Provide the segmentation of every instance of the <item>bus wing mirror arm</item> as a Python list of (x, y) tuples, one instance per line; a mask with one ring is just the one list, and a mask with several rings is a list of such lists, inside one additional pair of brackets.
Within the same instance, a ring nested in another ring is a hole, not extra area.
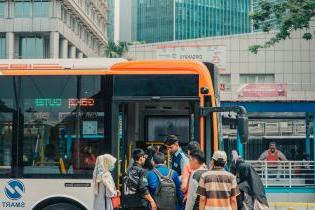
[(208, 116), (209, 115), (214, 112), (233, 112), (237, 113), (237, 124), (238, 134), (242, 143), (244, 144), (248, 142), (249, 135), (248, 128), (248, 118), (246, 109), (242, 106), (233, 106), (229, 107), (201, 107), (200, 110), (200, 115), (204, 117)]

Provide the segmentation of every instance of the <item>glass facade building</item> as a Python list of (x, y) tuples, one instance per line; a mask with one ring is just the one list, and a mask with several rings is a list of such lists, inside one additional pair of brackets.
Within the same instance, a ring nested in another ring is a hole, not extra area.
[(175, 40), (179, 40), (196, 38), (227, 35), (245, 33), (251, 32), (251, 22), (248, 13), (251, 8), (251, 0), (169, 0), (135, 0), (134, 11), (137, 17), (134, 27), (136, 31), (134, 39), (138, 41), (151, 42), (157, 42)]
[(115, 8), (115, 0), (109, 0), (107, 1), (108, 3), (108, 8), (109, 8), (108, 12), (108, 16), (107, 16), (109, 24), (107, 30), (107, 38), (110, 40), (114, 40), (114, 24)]

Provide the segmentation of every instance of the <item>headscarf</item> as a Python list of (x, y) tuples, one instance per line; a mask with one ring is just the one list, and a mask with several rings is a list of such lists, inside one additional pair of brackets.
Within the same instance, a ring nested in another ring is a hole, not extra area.
[(237, 172), (239, 177), (239, 186), (240, 190), (248, 194), (259, 201), (261, 203), (267, 206), (268, 206), (268, 202), (266, 196), (264, 187), (260, 177), (252, 166), (244, 162), (242, 162), (235, 168), (237, 168)]
[(117, 159), (111, 155), (109, 154), (105, 154), (97, 157), (95, 167), (93, 172), (93, 176), (94, 192), (97, 195), (99, 191), (99, 184), (102, 183), (104, 184), (107, 189), (113, 192), (115, 191), (115, 184), (113, 180), (112, 176), (109, 169), (110, 169), (110, 167), (116, 163)]
[(240, 164), (245, 162), (243, 161), (245, 160), (241, 159), (241, 158), (239, 155), (237, 159), (233, 159), (230, 166), (230, 172), (236, 176), (237, 174), (238, 169)]

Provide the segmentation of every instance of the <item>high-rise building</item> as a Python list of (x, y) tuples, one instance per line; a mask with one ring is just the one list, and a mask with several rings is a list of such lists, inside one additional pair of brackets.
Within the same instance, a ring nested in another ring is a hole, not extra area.
[(132, 2), (135, 0), (107, 0), (108, 4), (108, 39), (116, 41), (125, 41), (129, 42), (131, 41), (132, 17)]
[(206, 37), (227, 35), (245, 33), (251, 32), (251, 23), (248, 14), (251, 8), (251, 0), (169, 0), (133, 0), (133, 12), (135, 17), (133, 25), (133, 39), (138, 41), (153, 42), (157, 42), (188, 39)]
[(107, 0), (108, 4), (108, 14), (107, 12), (108, 25), (107, 36), (109, 40), (114, 40), (115, 28), (115, 0)]
[(0, 0), (0, 59), (10, 58), (68, 58), (93, 57), (102, 55), (103, 51), (103, 46), (107, 39), (107, 0), (29, 0)]

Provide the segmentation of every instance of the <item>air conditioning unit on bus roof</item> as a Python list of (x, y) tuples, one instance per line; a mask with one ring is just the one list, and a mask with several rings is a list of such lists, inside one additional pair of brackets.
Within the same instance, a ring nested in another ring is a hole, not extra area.
[(51, 70), (74, 69), (86, 69), (84, 70), (93, 69), (108, 69), (113, 65), (117, 63), (126, 61), (125, 59), (115, 58), (83, 58), (81, 59), (0, 59), (0, 70), (6, 70), (10, 69), (15, 70)]

